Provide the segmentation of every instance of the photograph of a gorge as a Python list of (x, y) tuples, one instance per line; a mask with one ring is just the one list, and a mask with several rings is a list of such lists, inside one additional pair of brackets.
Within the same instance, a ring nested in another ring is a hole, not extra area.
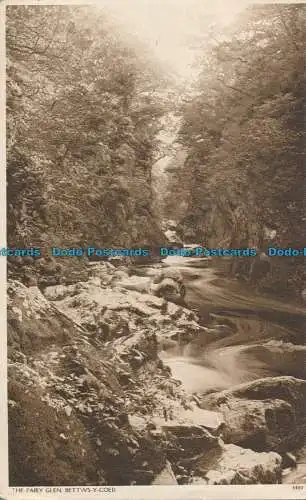
[(306, 484), (306, 210), (305, 105), (306, 3), (252, 3), (247, 1), (169, 0), (107, 0), (88, 5), (6, 5), (6, 115), (7, 247), (0, 250), (7, 263), (8, 451), (10, 487), (94, 486), (111, 487), (162, 485), (293, 485)]

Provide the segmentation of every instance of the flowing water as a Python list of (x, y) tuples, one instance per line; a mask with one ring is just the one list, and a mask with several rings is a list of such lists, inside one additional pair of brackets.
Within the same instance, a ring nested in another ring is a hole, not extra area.
[(171, 369), (174, 377), (180, 380), (189, 392), (205, 393), (230, 387), (240, 383), (268, 376), (291, 375), (300, 378), (306, 378), (306, 350), (304, 333), (306, 329), (306, 311), (302, 306), (285, 300), (257, 295), (252, 289), (236, 281), (220, 277), (217, 270), (211, 267), (211, 263), (202, 258), (168, 257), (163, 262), (163, 266), (170, 266), (180, 270), (183, 275), (187, 291), (185, 299), (187, 307), (194, 309), (199, 315), (203, 324), (211, 323), (208, 335), (212, 340), (208, 342), (206, 335), (204, 341), (197, 339), (186, 346), (179, 346), (161, 353), (161, 357)]
[[(306, 347), (305, 342), (306, 320), (306, 311), (304, 307), (287, 299), (260, 296), (247, 286), (238, 281), (225, 278), (206, 259), (179, 257), (167, 257), (163, 262), (162, 267), (170, 266), (182, 272), (187, 292), (185, 298), (186, 306), (199, 314), (201, 324), (207, 327), (205, 337), (196, 338), (187, 345), (179, 345), (161, 352), (160, 356), (171, 369), (173, 377), (181, 381), (185, 389), (191, 393), (205, 394), (229, 388), (241, 383), (269, 376), (289, 375), (306, 379)], [(295, 451), (297, 466), (283, 474), (282, 483), (306, 484), (306, 447)]]

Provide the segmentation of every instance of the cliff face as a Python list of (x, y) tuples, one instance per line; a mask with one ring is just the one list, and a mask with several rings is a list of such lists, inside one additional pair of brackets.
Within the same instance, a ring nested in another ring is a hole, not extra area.
[[(165, 240), (152, 212), (151, 168), (157, 145), (156, 138), (159, 128), (159, 121), (165, 112), (163, 103), (152, 88), (159, 89), (163, 84), (163, 75), (150, 59), (145, 48), (126, 40), (99, 9), (90, 7), (46, 6), (41, 8), (17, 6), (7, 8), (7, 187), (8, 246), (23, 247), (37, 246), (48, 252), (51, 246), (64, 248), (94, 246), (99, 248), (161, 245)], [(10, 270), (11, 276), (20, 277), (12, 259)], [(34, 266), (28, 261), (33, 275), (37, 274), (39, 266)]]
[[(300, 54), (305, 52), (305, 6), (283, 6), (280, 10), (272, 6), (251, 7), (245, 11), (229, 29), (226, 35), (216, 32), (207, 56), (199, 65), (199, 76), (194, 95), (184, 106), (180, 139), (188, 154), (184, 167), (192, 171), (193, 182), (187, 214), (181, 222), (181, 233), (183, 238), (212, 247), (257, 247), (260, 254), (269, 246), (303, 248), (305, 243), (305, 165), (303, 161), (305, 140), (305, 126), (301, 114), (305, 106), (305, 73)], [(251, 281), (261, 289), (300, 296), (305, 284), (305, 266), (302, 258), (289, 259), (276, 258), (263, 262), (234, 262), (232, 272)], [(276, 54), (277, 58), (271, 66), (271, 54)], [(267, 233), (275, 233), (272, 239)]]

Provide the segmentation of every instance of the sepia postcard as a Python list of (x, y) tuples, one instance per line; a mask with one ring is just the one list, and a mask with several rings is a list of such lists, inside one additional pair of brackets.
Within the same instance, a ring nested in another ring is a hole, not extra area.
[(7, 1), (1, 3), (1, 104), (2, 198), (0, 268), (3, 286), (0, 306), (1, 328), (1, 462), (0, 499), (82, 498), (147, 499), (306, 499), (306, 138), (306, 2), (253, 2), (246, 0), (103, 0), (94, 2)]

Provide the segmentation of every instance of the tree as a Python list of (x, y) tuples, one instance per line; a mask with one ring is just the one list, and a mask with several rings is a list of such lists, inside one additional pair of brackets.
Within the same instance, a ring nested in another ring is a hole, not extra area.
[[(159, 122), (165, 111), (164, 105), (159, 98), (160, 87), (164, 85), (158, 66), (149, 61), (147, 49), (121, 35), (115, 26), (111, 24), (100, 9), (92, 7), (46, 6), (7, 6), (7, 109), (8, 139), (7, 143), (8, 197), (8, 237), (10, 244), (46, 246), (82, 246), (94, 242), (96, 246), (130, 246), (162, 240), (162, 235), (152, 214), (151, 207), (152, 198), (150, 179), (151, 165), (158, 146), (157, 134), (160, 129)], [(34, 199), (42, 209), (33, 209)]]
[[(305, 121), (303, 117), (305, 110), (305, 41), (305, 5), (270, 5), (249, 7), (240, 17), (237, 23), (212, 41), (210, 55), (205, 54), (200, 61), (201, 71), (197, 87), (197, 96), (185, 106), (183, 123), (180, 134), (182, 144), (188, 148), (188, 167), (193, 169), (195, 182), (189, 209), (197, 232), (212, 245), (226, 244), (237, 247), (246, 246), (263, 247), (265, 230), (273, 226), (277, 235), (275, 243), (281, 246), (303, 247), (305, 243)], [(293, 283), (303, 278), (300, 260), (296, 259), (290, 273), (294, 274)]]

